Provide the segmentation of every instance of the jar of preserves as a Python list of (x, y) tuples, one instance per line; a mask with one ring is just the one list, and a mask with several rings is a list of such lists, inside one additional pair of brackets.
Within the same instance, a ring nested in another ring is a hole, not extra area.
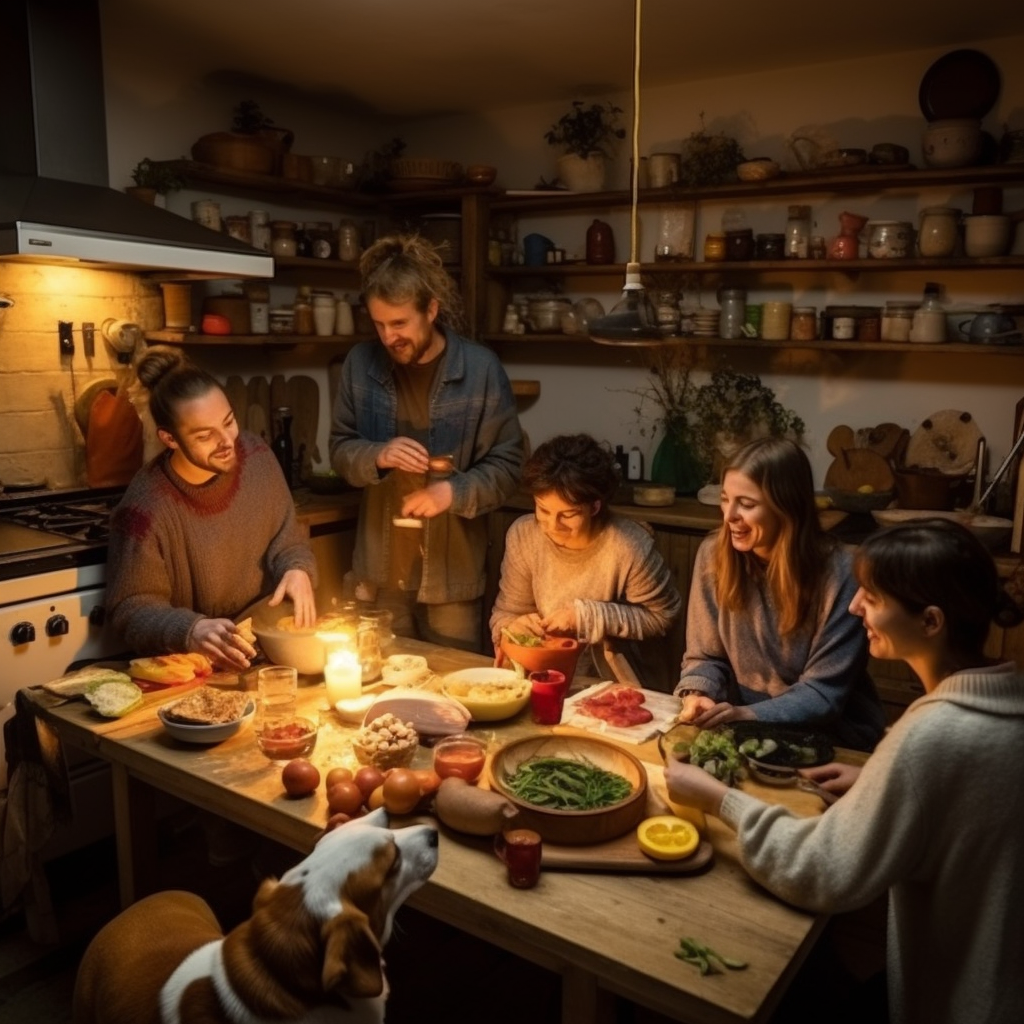
[(270, 223), (271, 233), (271, 253), (276, 257), (291, 257), (297, 255), (296, 222), (277, 220)]
[(763, 303), (761, 335), (764, 340), (784, 341), (789, 339), (792, 308), (791, 303), (772, 301)]
[(315, 329), (310, 289), (305, 285), (298, 289), (294, 305), (294, 332), (299, 335), (312, 335)]
[(817, 319), (815, 307), (801, 307), (793, 307), (790, 328), (790, 340), (797, 341), (811, 341), (817, 338)]
[(865, 307), (861, 311), (856, 323), (856, 337), (858, 341), (879, 341), (881, 336), (881, 310), (877, 307)]
[(914, 302), (902, 302), (892, 301), (886, 303), (881, 320), (881, 341), (908, 342), (914, 314), (918, 304)]
[(755, 339), (761, 337), (762, 321), (763, 308), (761, 304), (746, 304), (745, 309), (744, 320), (742, 332), (745, 337)]
[(791, 205), (788, 209), (788, 216), (785, 233), (784, 254), (786, 258), (795, 258), (804, 259), (809, 257), (809, 249), (812, 225), (810, 206), (802, 205)]
[(294, 322), (295, 316), (293, 308), (279, 308), (270, 311), (269, 316), (269, 333), (277, 335), (289, 335), (294, 333)]
[(926, 258), (940, 258), (952, 256), (956, 248), (960, 210), (949, 207), (934, 206), (925, 208), (921, 211), (918, 238), (918, 254)]
[(703, 252), (705, 261), (710, 262), (716, 262), (723, 261), (727, 258), (726, 241), (726, 237), (724, 233), (708, 233), (705, 238)]
[(743, 325), (745, 317), (746, 293), (744, 289), (723, 289), (720, 293), (719, 337), (723, 339), (736, 339), (743, 336)]

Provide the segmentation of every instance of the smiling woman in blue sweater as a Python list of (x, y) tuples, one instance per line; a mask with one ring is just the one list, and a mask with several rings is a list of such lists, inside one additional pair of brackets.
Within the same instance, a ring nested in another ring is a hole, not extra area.
[(686, 649), (676, 693), (683, 698), (680, 720), (708, 728), (744, 719), (821, 729), (842, 746), (871, 750), (884, 730), (884, 714), (867, 671), (867, 649), (862, 629), (848, 608), (855, 589), (850, 552), (819, 528), (810, 464), (804, 451), (789, 440), (766, 436), (741, 448), (724, 471), (722, 489), (723, 526), (702, 543), (695, 562), (686, 622)]

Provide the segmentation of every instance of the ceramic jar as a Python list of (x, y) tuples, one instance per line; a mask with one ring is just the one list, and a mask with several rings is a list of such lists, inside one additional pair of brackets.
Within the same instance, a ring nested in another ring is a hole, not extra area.
[(907, 222), (885, 221), (872, 221), (867, 224), (868, 233), (867, 252), (869, 257), (879, 259), (907, 258), (911, 252), (913, 233), (912, 225)]
[(948, 119), (932, 121), (922, 137), (922, 154), (924, 162), (928, 167), (953, 168), (970, 166), (979, 162), (982, 149), (981, 121), (974, 119)]
[(914, 314), (918, 304), (914, 303), (890, 301), (886, 303), (881, 322), (881, 341), (907, 342), (910, 340), (910, 331)]
[(1008, 215), (969, 215), (964, 218), (965, 227), (964, 252), (968, 257), (977, 258), (1000, 256), (1005, 255), (1011, 249), (1013, 223)]
[(705, 262), (712, 262), (725, 261), (727, 254), (726, 241), (726, 237), (724, 233), (708, 233), (705, 238), (703, 252)]
[(953, 255), (956, 245), (960, 211), (955, 208), (939, 206), (926, 207), (921, 211), (917, 245), (919, 256), (927, 258), (943, 258)]
[(296, 223), (291, 221), (278, 221), (271, 222), (271, 254), (277, 257), (288, 257), (297, 255)]
[(857, 259), (859, 254), (859, 234), (867, 222), (866, 217), (845, 212), (839, 215), (841, 233), (831, 241), (829, 248), (829, 258), (841, 260), (850, 259)]
[(719, 337), (723, 339), (737, 339), (743, 336), (743, 326), (745, 318), (746, 290), (740, 289), (723, 289), (720, 293)]
[(587, 230), (586, 237), (586, 263), (591, 264), (609, 264), (614, 262), (615, 250), (614, 239), (611, 226), (605, 222), (595, 219)]

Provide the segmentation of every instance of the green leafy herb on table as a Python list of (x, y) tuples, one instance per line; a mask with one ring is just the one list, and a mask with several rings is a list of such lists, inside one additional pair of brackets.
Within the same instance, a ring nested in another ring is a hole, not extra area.
[(723, 967), (730, 970), (741, 970), (747, 967), (746, 962), (723, 956), (697, 940), (689, 937), (680, 939), (680, 948), (675, 951), (675, 956), (699, 968), (701, 975), (712, 973), (720, 973)]
[(702, 730), (689, 745), (678, 743), (673, 752), (687, 756), (691, 764), (697, 765), (719, 780), (731, 786), (737, 781), (745, 777), (745, 770), (731, 731), (727, 729), (717, 730)]
[(530, 634), (520, 633), (514, 633), (506, 628), (502, 628), (502, 633), (513, 643), (519, 646), (532, 647), (541, 647), (543, 644), (543, 638)]
[(506, 775), (505, 782), (512, 793), (522, 800), (535, 805), (561, 810), (588, 810), (609, 806), (626, 798), (633, 791), (630, 782), (622, 776), (598, 767), (587, 760), (549, 757), (529, 759), (521, 763), (513, 774)]

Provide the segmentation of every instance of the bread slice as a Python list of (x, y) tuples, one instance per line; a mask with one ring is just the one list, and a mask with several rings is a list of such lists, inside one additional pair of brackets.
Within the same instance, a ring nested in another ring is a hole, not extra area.
[(106, 717), (116, 718), (124, 716), (140, 705), (143, 699), (143, 690), (130, 680), (126, 681), (102, 681), (94, 684), (85, 694), (86, 698), (100, 714)]
[(164, 717), (172, 721), (186, 724), (201, 725), (219, 724), (236, 721), (243, 716), (252, 699), (250, 694), (244, 692), (223, 690), (209, 686), (202, 686), (162, 710)]
[(93, 686), (102, 682), (108, 682), (131, 683), (131, 677), (123, 672), (108, 668), (96, 666), (88, 666), (74, 672), (66, 674), (58, 679), (42, 684), (42, 688), (53, 695), (69, 699), (78, 696), (83, 696)]

